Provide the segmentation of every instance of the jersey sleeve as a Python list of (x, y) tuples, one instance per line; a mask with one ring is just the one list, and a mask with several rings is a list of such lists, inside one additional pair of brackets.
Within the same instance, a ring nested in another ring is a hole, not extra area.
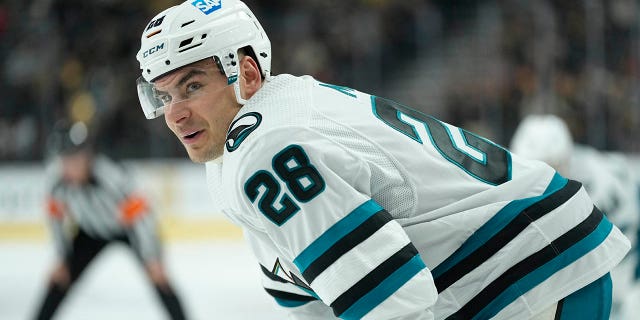
[(303, 319), (308, 320), (319, 319), (337, 319), (333, 314), (332, 309), (322, 302), (308, 285), (298, 276), (291, 271), (295, 268), (288, 260), (278, 258), (278, 250), (267, 234), (263, 233), (249, 232), (245, 232), (244, 235), (259, 263), (262, 284), (267, 294), (273, 299), (275, 306), (287, 314), (287, 319)]
[(417, 251), (399, 223), (394, 220), (386, 210), (370, 197), (371, 172), (367, 164), (353, 155), (350, 151), (317, 133), (305, 128), (273, 130), (248, 146), (251, 156), (242, 156), (238, 168), (239, 210), (253, 213), (285, 260), (292, 263), (292, 274), (300, 277), (318, 299), (331, 308), (335, 316), (345, 319), (390, 319), (412, 314), (414, 319), (429, 318), (429, 309), (435, 302), (437, 294), (431, 275)]

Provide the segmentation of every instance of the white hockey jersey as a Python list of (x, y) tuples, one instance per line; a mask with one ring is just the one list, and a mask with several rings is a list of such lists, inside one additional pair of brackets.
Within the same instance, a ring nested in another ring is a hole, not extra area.
[(543, 162), (524, 160), (488, 140), (388, 100), (343, 87), (321, 83), (312, 78), (282, 75), (270, 78), (241, 110), (231, 126), (222, 163), (207, 163), (207, 176), (212, 194), (228, 217), (242, 227), (265, 276), (263, 285), (280, 305), (289, 309), (293, 318), (310, 319), (342, 318), (347, 319), (524, 319), (540, 312), (562, 298), (608, 273), (630, 249), (627, 239), (596, 209), (580, 183), (563, 178)]

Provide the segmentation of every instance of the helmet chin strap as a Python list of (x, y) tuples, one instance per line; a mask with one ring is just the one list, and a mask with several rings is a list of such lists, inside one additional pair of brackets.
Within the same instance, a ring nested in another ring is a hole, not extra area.
[(247, 102), (247, 100), (243, 98), (242, 97), (240, 86), (240, 81), (238, 80), (236, 80), (233, 84), (235, 94), (237, 102), (241, 105), (245, 105)]

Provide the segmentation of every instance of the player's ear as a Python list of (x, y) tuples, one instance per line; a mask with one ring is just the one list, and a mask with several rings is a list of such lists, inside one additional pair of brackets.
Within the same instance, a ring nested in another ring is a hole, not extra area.
[(252, 57), (248, 55), (244, 55), (241, 59), (239, 65), (240, 80), (243, 88), (244, 98), (247, 99), (251, 98), (260, 88), (262, 85), (262, 79), (260, 69), (256, 61)]

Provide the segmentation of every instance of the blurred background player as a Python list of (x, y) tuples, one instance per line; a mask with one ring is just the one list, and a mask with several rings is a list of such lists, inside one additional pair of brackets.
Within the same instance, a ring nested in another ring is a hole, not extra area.
[(87, 127), (84, 123), (77, 122), (72, 125), (66, 122), (58, 122), (48, 144), (52, 157), (47, 169), (49, 184), (47, 204), (47, 210), (59, 260), (52, 272), (47, 292), (36, 315), (36, 319), (51, 319), (62, 301), (89, 264), (107, 245), (118, 242), (129, 246), (143, 265), (145, 270), (166, 310), (172, 319), (186, 319), (180, 302), (168, 280), (162, 261), (160, 240), (156, 231), (156, 223), (151, 211), (144, 198), (134, 191), (133, 184), (130, 177), (123, 168), (103, 155), (94, 153)]
[(587, 145), (574, 143), (570, 129), (563, 119), (553, 114), (532, 114), (525, 117), (518, 126), (511, 141), (511, 151), (521, 156), (546, 162), (567, 178), (581, 181), (597, 206), (621, 229), (630, 240), (634, 248), (626, 257), (611, 273), (614, 284), (612, 318), (633, 319), (631, 312), (633, 300), (638, 298), (636, 293), (640, 294), (640, 268), (637, 241), (639, 230), (640, 206), (638, 202), (638, 185), (633, 171), (623, 155), (612, 152), (603, 152)]

